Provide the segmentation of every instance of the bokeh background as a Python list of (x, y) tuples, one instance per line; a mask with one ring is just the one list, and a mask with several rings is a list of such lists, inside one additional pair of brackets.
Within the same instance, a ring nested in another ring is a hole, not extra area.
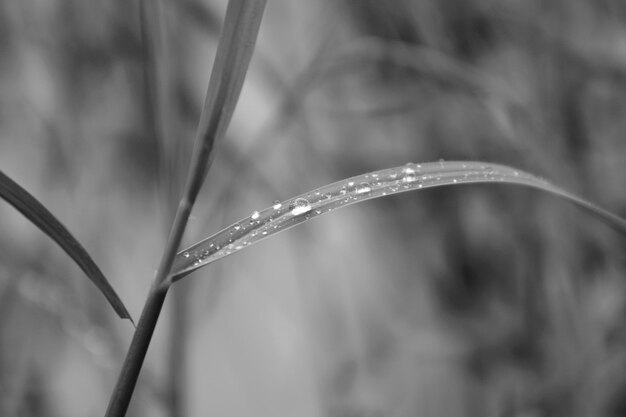
[[(625, 300), (626, 244), (622, 235), (559, 199), (514, 186), (474, 185), (421, 191), (367, 202), (314, 220), (199, 271), (173, 286), (156, 333), (128, 416), (468, 417), (621, 416), (626, 414)], [(339, 179), (408, 162), (461, 159), (505, 163), (541, 175), (626, 217), (626, 2), (617, 0), (270, 0), (239, 106), (192, 217), (185, 240), (192, 243), (261, 208)], [(5, 0), (0, 3), (0, 168), (43, 202), (88, 249), (137, 319), (157, 265), (186, 169), (226, 5), (224, 0), (123, 1), (65, 0)], [(102, 416), (132, 335), (131, 324), (118, 320), (102, 296), (57, 246), (4, 202), (0, 206), (0, 414), (4, 416)]]

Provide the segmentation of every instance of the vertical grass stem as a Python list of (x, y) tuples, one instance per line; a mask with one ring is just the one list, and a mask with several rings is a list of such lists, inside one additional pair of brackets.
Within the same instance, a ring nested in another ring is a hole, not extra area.
[(230, 0), (227, 8), (224, 29), (221, 35), (208, 89), (197, 132), (192, 159), (181, 201), (178, 206), (162, 258), (147, 299), (106, 413), (106, 417), (121, 417), (126, 414), (130, 401), (171, 281), (167, 280), (177, 251), (180, 245), (191, 211), (214, 157), (217, 143), (222, 140), (235, 108), (254, 48), (266, 0)]

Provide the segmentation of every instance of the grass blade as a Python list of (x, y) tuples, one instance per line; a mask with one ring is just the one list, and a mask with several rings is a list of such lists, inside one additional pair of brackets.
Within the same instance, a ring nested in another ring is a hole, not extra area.
[(626, 234), (626, 221), (619, 217), (542, 179), (526, 172), (502, 165), (478, 162), (441, 162), (413, 164), (372, 172), (333, 183), (283, 202), (276, 202), (273, 206), (260, 211), (254, 211), (252, 215), (201, 241), (179, 253), (175, 259), (170, 280), (175, 281), (195, 270), (221, 258), (232, 254), (277, 233), (318, 216), (352, 204), (383, 196), (432, 187), (461, 184), (482, 183), (502, 183), (526, 186), (557, 195), (594, 214), (622, 233)]
[(189, 194), (195, 196), (199, 191), (205, 176), (213, 161), (217, 147), (224, 137), (227, 128), (232, 118), (243, 84), (255, 46), (262, 17), (267, 0), (231, 0), (228, 4), (227, 13), (207, 91), (206, 97), (198, 127), (191, 171), (192, 175), (188, 180)]
[(184, 188), (158, 269), (140, 318), (106, 412), (106, 417), (121, 417), (125, 415), (129, 405), (155, 328), (168, 290), (166, 283), (192, 209), (198, 194), (214, 158), (216, 147), (223, 139), (239, 97), (252, 55), (265, 6), (267, 0), (229, 0), (223, 27), (205, 101), (197, 131), (191, 163)]
[(222, 141), (235, 109), (253, 52), (266, 2), (266, 0), (230, 0), (228, 4), (223, 31), (221, 35), (195, 140), (191, 163), (183, 192), (153, 285), (155, 289), (167, 280), (195, 201), (214, 158), (217, 144)]
[(0, 170), (0, 196), (28, 219), (32, 223), (51, 238), (67, 253), (104, 295), (120, 318), (133, 320), (123, 303), (92, 258), (84, 248), (60, 222), (55, 216), (51, 213), (34, 197)]

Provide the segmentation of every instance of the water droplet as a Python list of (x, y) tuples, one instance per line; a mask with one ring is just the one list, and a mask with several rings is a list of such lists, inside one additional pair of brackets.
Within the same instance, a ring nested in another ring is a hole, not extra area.
[(241, 226), (238, 224), (234, 226), (234, 229), (238, 231), (239, 230), (241, 229)]
[(414, 164), (410, 163), (405, 165), (405, 166), (402, 170), (403, 175), (402, 182), (406, 183), (410, 183), (416, 181), (417, 179), (416, 172)]
[(282, 205), (280, 201), (278, 200), (274, 200), (273, 203), (272, 208), (276, 210), (277, 210), (282, 207)]
[(356, 191), (357, 194), (366, 194), (370, 192), (371, 190), (371, 185), (366, 182), (362, 182), (364, 183), (361, 183), (357, 186)]
[(254, 211), (251, 215), (251, 219), (255, 220), (259, 218), (260, 215), (258, 211)]
[(295, 216), (303, 214), (308, 212), (311, 210), (311, 206), (308, 200), (307, 200), (303, 198), (298, 198), (294, 200), (290, 206), (291, 214)]
[(190, 253), (188, 252), (184, 252), (183, 255), (184, 258), (188, 258), (190, 257)]

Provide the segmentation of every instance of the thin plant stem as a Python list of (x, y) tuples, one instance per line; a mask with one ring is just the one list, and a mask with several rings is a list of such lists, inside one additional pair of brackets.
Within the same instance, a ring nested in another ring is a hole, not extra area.
[(172, 292), (170, 301), (171, 309), (171, 320), (168, 343), (169, 347), (168, 359), (167, 404), (169, 415), (182, 417), (187, 415), (187, 411), (184, 394), (187, 390), (187, 371), (188, 361), (186, 353), (189, 343), (189, 325), (188, 321), (189, 317), (189, 301), (191, 294), (191, 288), (189, 284), (194, 284), (188, 281), (187, 285), (179, 285)]
[(154, 280), (133, 337), (127, 354), (106, 412), (106, 417), (123, 417), (128, 409), (141, 369), (169, 287), (160, 285), (167, 276), (171, 268), (176, 250), (180, 244), (193, 204), (189, 198), (183, 198), (179, 205), (161, 263)]
[[(144, 82), (147, 130), (159, 152), (156, 161), (160, 199), (164, 208), (164, 234), (175, 216), (176, 202), (181, 193), (181, 185), (180, 177), (182, 173), (179, 155), (186, 154), (180, 143), (170, 143), (164, 139), (168, 137), (181, 137), (180, 110), (179, 105), (173, 104), (173, 111), (168, 111), (166, 97), (174, 79), (174, 85), (179, 86), (178, 80), (182, 74), (180, 69), (183, 61), (174, 55), (180, 54), (179, 50), (170, 46), (172, 42), (179, 43), (184, 36), (184, 29), (178, 21), (174, 30), (165, 31), (163, 11), (163, 0), (140, 0), (142, 38), (145, 48)], [(187, 362), (188, 328), (187, 324), (188, 314), (187, 304), (189, 296), (189, 285), (182, 285), (170, 296), (171, 314), (171, 323), (168, 336), (168, 371), (164, 383), (162, 401), (168, 415), (181, 417), (187, 415), (185, 406), (184, 395), (187, 389)]]
[(137, 327), (106, 413), (106, 417), (123, 417), (127, 410), (171, 281), (167, 280), (178, 248), (181, 242), (192, 209), (215, 154), (216, 143), (222, 140), (235, 108), (254, 48), (266, 0), (230, 0), (227, 8), (224, 29), (221, 36), (197, 133), (190, 166), (182, 197), (178, 206), (165, 248)]
[(155, 291), (151, 291), (146, 301), (130, 346), (115, 388), (112, 395), (106, 412), (106, 416), (116, 417), (125, 415), (131, 400), (137, 380), (139, 374), (159, 316), (167, 293), (167, 289), (158, 289)]

